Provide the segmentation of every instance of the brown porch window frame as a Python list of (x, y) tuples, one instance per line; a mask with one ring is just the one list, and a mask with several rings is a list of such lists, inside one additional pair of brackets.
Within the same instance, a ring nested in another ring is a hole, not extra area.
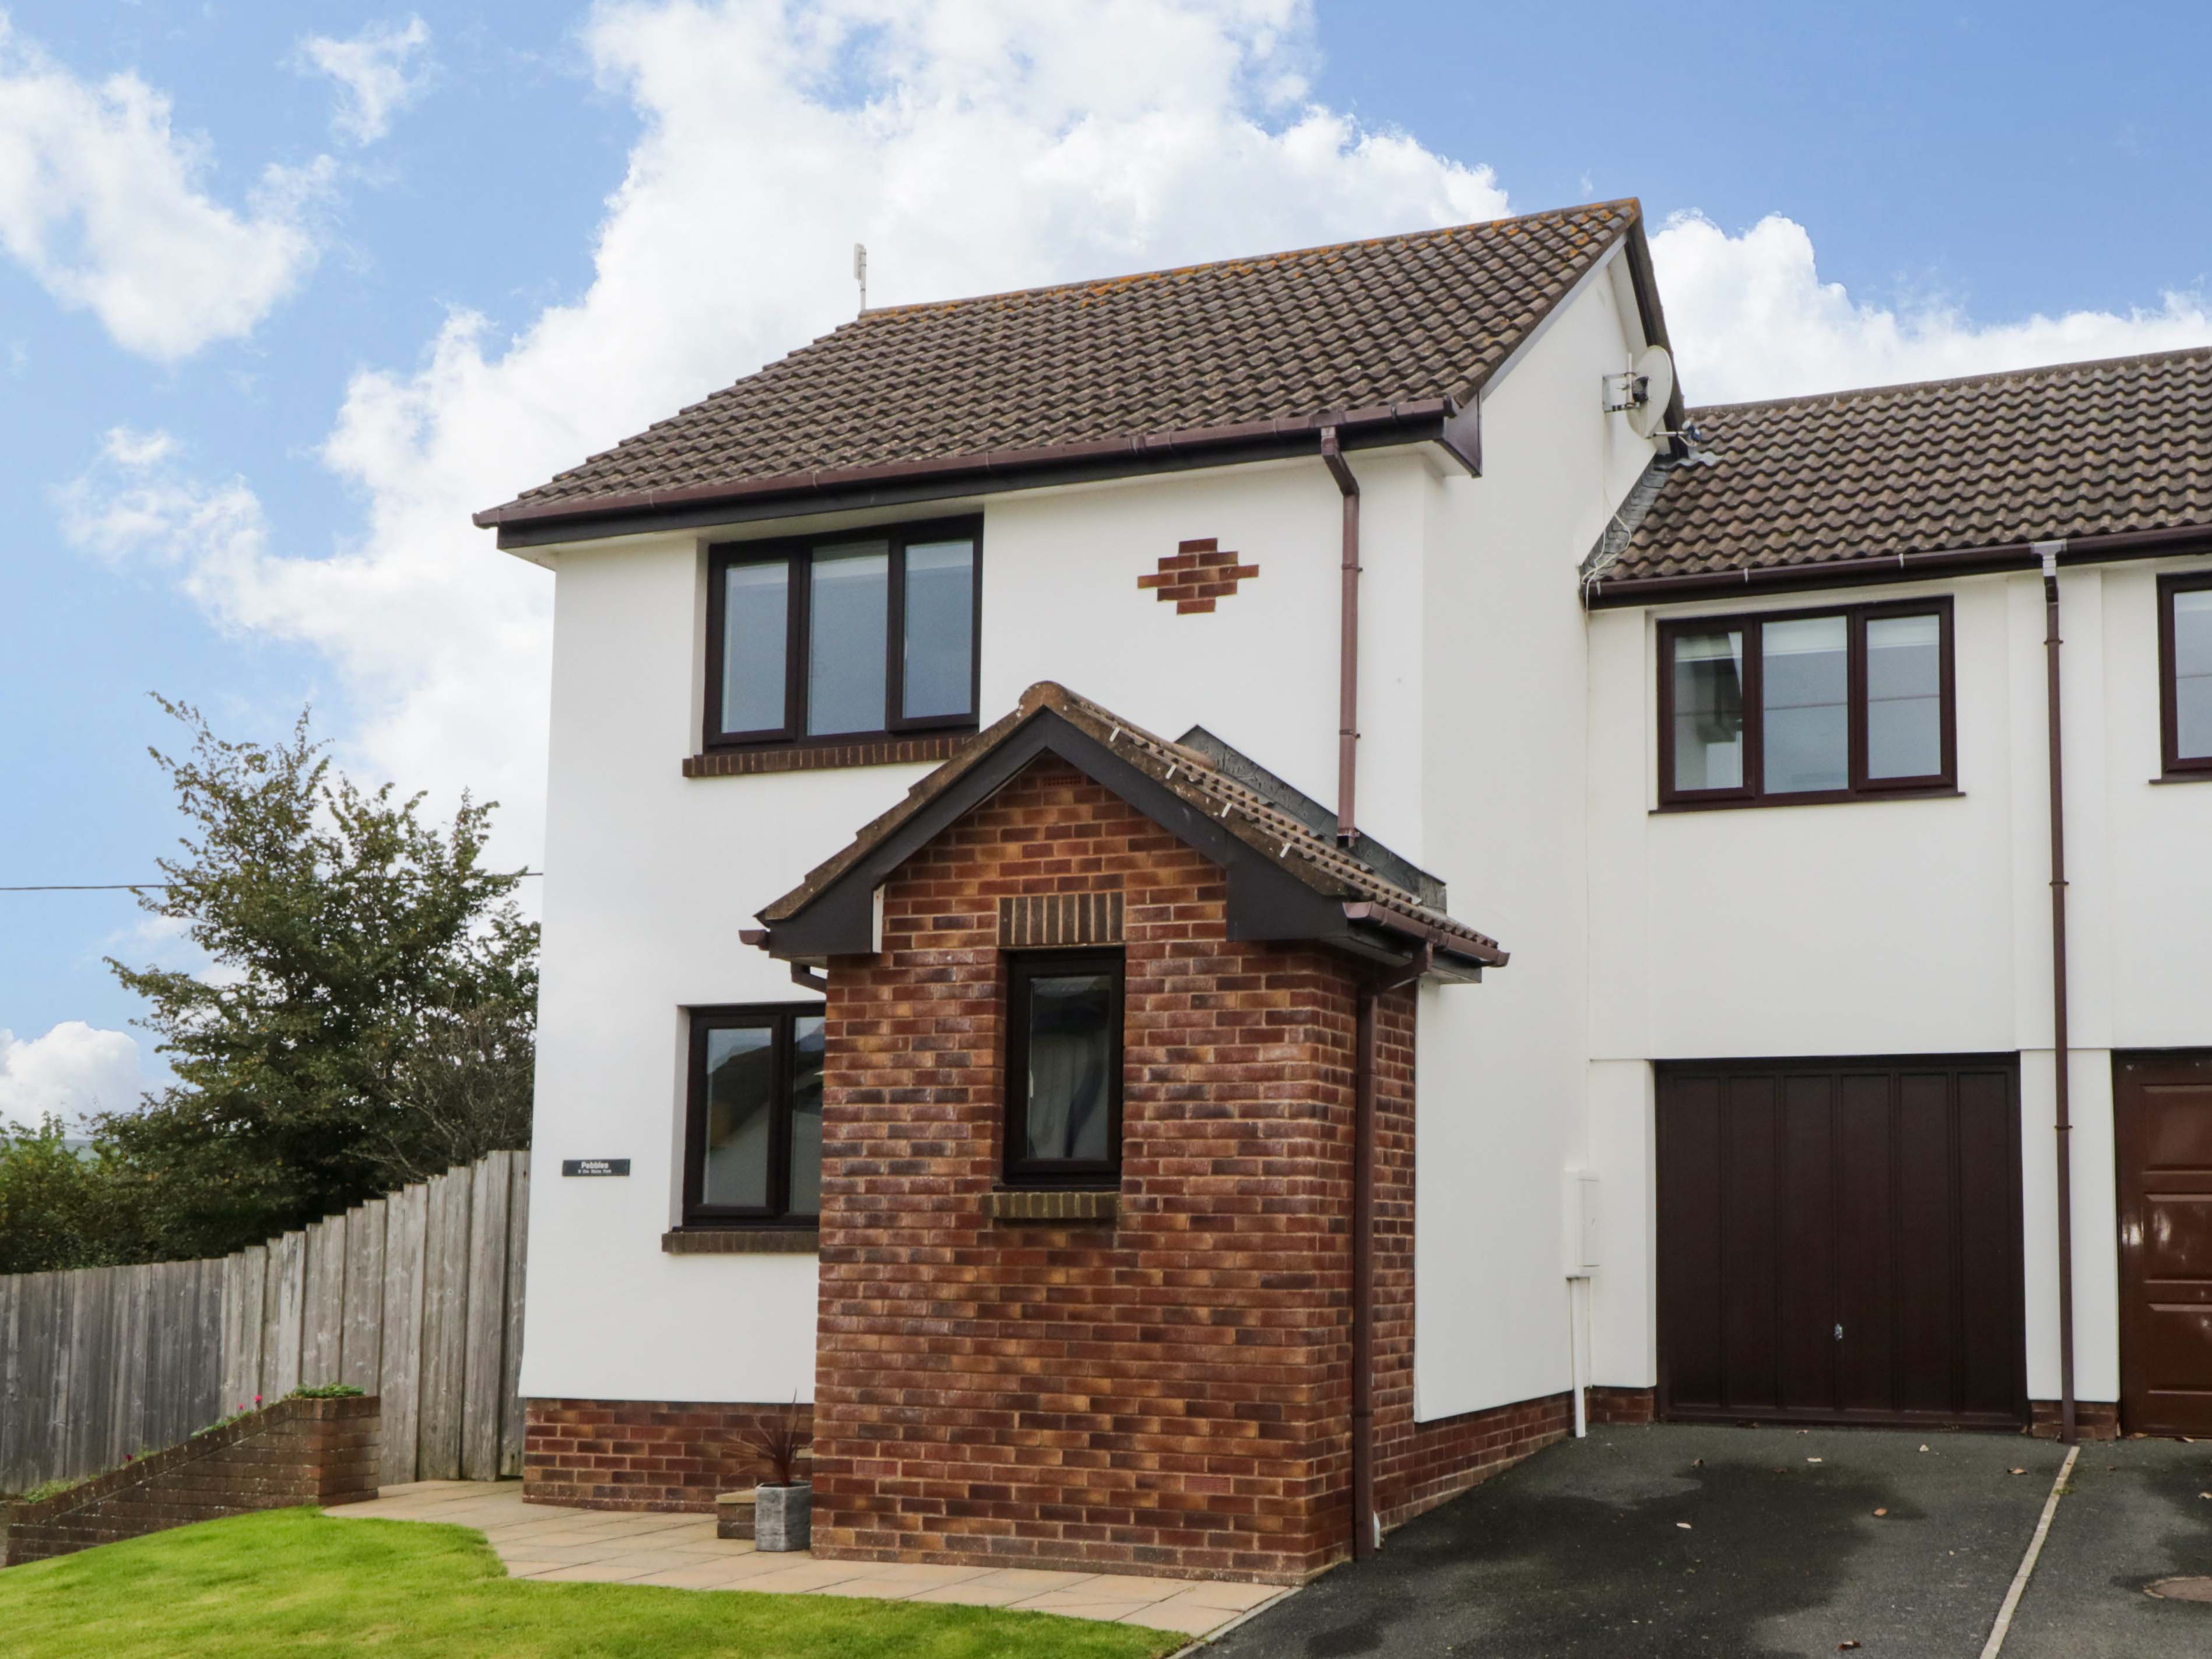
[(2212, 570), (2160, 575), (2158, 584), (2162, 776), (2177, 779), (2194, 779), (2212, 775), (2212, 754), (2185, 756), (2180, 752), (2179, 731), (2178, 641), (2176, 635), (2177, 597), (2181, 593), (2212, 589)]
[[(719, 544), (709, 545), (702, 742), (704, 751), (819, 748), (920, 733), (973, 732), (979, 726), (981, 586), (983, 550), (981, 514), (971, 514), (883, 526), (863, 526), (803, 536)], [(880, 538), (888, 544), (888, 591), (886, 602), (884, 706), (880, 724), (835, 733), (807, 731), (812, 561), (817, 550)], [(904, 712), (907, 550), (913, 544), (963, 539), (972, 544), (968, 711), (952, 715), (908, 717)], [(722, 708), (728, 573), (734, 566), (778, 564), (787, 567), (783, 717), (777, 726), (732, 732), (723, 730)]]
[[(806, 1229), (818, 1226), (818, 1211), (795, 1212), (790, 1209), (792, 1126), (795, 1101), (797, 1021), (825, 1015), (823, 1002), (705, 1006), (689, 1010), (689, 1054), (684, 1158), (683, 1225), (686, 1230), (761, 1226)], [(763, 1030), (771, 1033), (773, 1103), (769, 1136), (766, 1202), (757, 1206), (702, 1203), (708, 1094), (707, 1064), (710, 1034), (729, 1029)]]
[[(1662, 620), (1657, 628), (1658, 801), (1662, 811), (1735, 806), (1784, 805), (1956, 794), (1956, 713), (1953, 600), (1948, 594), (1922, 599)], [(1769, 791), (1764, 781), (1764, 673), (1761, 640), (1765, 624), (1839, 617), (1846, 621), (1848, 784), (1838, 789)], [(1940, 769), (1923, 775), (1874, 778), (1869, 773), (1866, 629), (1869, 620), (1936, 616), (1939, 639), (1938, 677)], [(1744, 637), (1741, 683), (1743, 763), (1741, 784), (1716, 788), (1684, 789), (1675, 787), (1674, 673), (1676, 642), (1682, 635), (1741, 630)]]
[[(1006, 954), (1006, 1025), (1004, 1181), (1012, 1188), (1115, 1188), (1119, 1187), (1122, 1164), (1124, 1037), (1126, 952), (1118, 948), (1071, 951), (1024, 950)], [(1107, 1043), (1112, 1058), (1107, 1076), (1108, 1157), (1103, 1159), (1033, 1159), (1023, 1155), (1028, 1143), (1029, 1045), (1032, 986), (1037, 979), (1098, 972), (1110, 976), (1110, 1016)]]

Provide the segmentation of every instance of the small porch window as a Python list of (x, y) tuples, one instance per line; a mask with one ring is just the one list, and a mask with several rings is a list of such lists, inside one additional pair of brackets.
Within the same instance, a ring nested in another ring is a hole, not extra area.
[(1008, 956), (1006, 1176), (1011, 1186), (1113, 1186), (1121, 1171), (1123, 953), (1116, 951), (1025, 951)]
[(2212, 572), (2161, 577), (2159, 592), (2164, 770), (2166, 775), (2185, 777), (2212, 775)]
[(824, 1023), (820, 1003), (698, 1009), (693, 1012), (686, 1133), (684, 1225), (702, 1227), (762, 1224), (811, 1225), (820, 1214)]

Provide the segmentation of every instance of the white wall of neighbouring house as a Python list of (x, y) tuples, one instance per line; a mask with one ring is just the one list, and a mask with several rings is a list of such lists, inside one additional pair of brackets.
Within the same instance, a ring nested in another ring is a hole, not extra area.
[[(1657, 806), (1656, 611), (1630, 607), (1589, 618), (1590, 1096), (1607, 1192), (1607, 1233), (1642, 1273), (1601, 1279), (1596, 1301), (1595, 1380), (1646, 1386), (1657, 1376), (1649, 1072), (1650, 1060), (2020, 1053), (2028, 1393), (2041, 1400), (2058, 1394), (2045, 616), (2040, 578), (2027, 572), (1667, 609), (1670, 618), (1951, 595), (1955, 616), (1958, 797), (1668, 813)], [(2160, 568), (2149, 563), (2070, 567), (2062, 572), (2077, 1393), (2088, 1401), (2117, 1397), (2118, 1289), (2110, 1058), (2115, 1050), (2212, 1045), (2212, 790), (2161, 786), (2155, 592)]]
[(1570, 1387), (1570, 1304), (1562, 1238), (1566, 1170), (1594, 1158), (1587, 1082), (1588, 869), (1593, 856), (1586, 799), (1586, 630), (1577, 568), (1653, 457), (1652, 446), (1604, 407), (1603, 377), (1625, 370), (1644, 339), (1629, 292), (1606, 267), (1556, 314), (1546, 331), (1483, 399), (1483, 476), (1432, 483), (1420, 638), (1429, 693), (1420, 717), (1423, 846), (1431, 867), (1449, 878), (1453, 914), (1499, 939), (1511, 961), (1475, 986), (1424, 988), (1417, 1060), (1416, 1416), (1424, 1422), (1556, 1393)]

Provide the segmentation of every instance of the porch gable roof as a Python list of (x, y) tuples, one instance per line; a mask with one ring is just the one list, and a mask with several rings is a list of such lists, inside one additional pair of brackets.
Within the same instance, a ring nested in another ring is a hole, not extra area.
[(930, 775), (793, 889), (757, 912), (766, 929), (747, 938), (780, 958), (805, 963), (875, 951), (875, 892), (900, 865), (1036, 759), (1049, 754), (1074, 767), (1224, 868), (1228, 877), (1228, 930), (1232, 939), (1315, 941), (1392, 963), (1426, 945), (1437, 977), (1472, 980), (1509, 958), (1494, 939), (1429, 906), (1192, 749), (1160, 738), (1050, 681), (1031, 686), (1016, 708)]

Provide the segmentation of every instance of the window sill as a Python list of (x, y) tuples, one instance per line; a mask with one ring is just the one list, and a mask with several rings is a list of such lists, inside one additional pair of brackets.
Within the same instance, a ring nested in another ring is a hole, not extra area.
[(976, 735), (971, 729), (823, 744), (787, 744), (753, 749), (709, 750), (688, 757), (682, 762), (682, 775), (687, 778), (711, 778), (904, 763), (936, 763), (951, 758)]
[(2152, 785), (2159, 786), (2196, 783), (2212, 783), (2212, 769), (2169, 772), (2148, 780)]
[(1955, 788), (1942, 787), (1854, 794), (1824, 793), (1798, 796), (1782, 796), (1748, 800), (1682, 801), (1648, 808), (1648, 816), (1726, 811), (1752, 811), (1825, 805), (1845, 805), (1934, 799), (1964, 799), (1965, 792)]
[(986, 1218), (1000, 1222), (1113, 1223), (1118, 1219), (1118, 1190), (1073, 1189), (997, 1189), (983, 1194), (981, 1208)]
[(664, 1233), (660, 1240), (663, 1253), (687, 1255), (817, 1254), (820, 1247), (819, 1230), (810, 1228), (677, 1227)]

